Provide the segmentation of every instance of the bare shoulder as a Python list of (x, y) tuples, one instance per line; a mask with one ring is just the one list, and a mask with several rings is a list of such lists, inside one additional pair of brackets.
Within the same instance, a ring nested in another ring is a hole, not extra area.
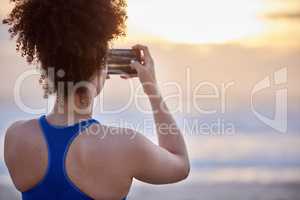
[(31, 138), (26, 136), (31, 136), (36, 133), (36, 131), (32, 131), (37, 129), (39, 125), (38, 124), (38, 120), (36, 119), (32, 119), (30, 120), (23, 120), (17, 121), (13, 123), (7, 128), (5, 136), (7, 142), (12, 142), (16, 139), (15, 143), (16, 142), (20, 142), (23, 140), (28, 140), (33, 138)]
[(136, 139), (137, 137), (141, 137), (141, 134), (134, 130), (127, 128), (123, 128), (117, 127), (107, 126), (100, 124), (94, 124), (81, 134), (81, 140), (84, 144), (89, 150), (96, 151), (103, 150), (104, 147), (107, 150), (113, 150), (113, 152), (119, 152), (115, 150), (122, 150), (123, 153), (126, 153), (126, 151), (131, 149), (133, 145), (137, 142)]
[(30, 120), (25, 120), (17, 121), (13, 123), (7, 128), (5, 136), (5, 158), (11, 157), (15, 157), (15, 154), (18, 154), (18, 152), (22, 152), (24, 150), (28, 147), (34, 147), (33, 143), (34, 144), (37, 144), (37, 141), (42, 141), (38, 139), (40, 139), (41, 135), (39, 133), (39, 124), (37, 119), (32, 119)]
[[(24, 191), (31, 187), (36, 181), (34, 176), (29, 175), (36, 171), (37, 177), (42, 176), (44, 167), (47, 160), (46, 147), (43, 137), (40, 130), (38, 121), (36, 118), (31, 120), (27, 120), (14, 122), (11, 126), (9, 126), (6, 132), (5, 138), (4, 151), (4, 159), (9, 171), (15, 185), (20, 191)], [(38, 164), (36, 164), (36, 160), (39, 160)]]
[(16, 121), (11, 124), (7, 129), (6, 132), (6, 136), (11, 136), (16, 135), (18, 131), (26, 121), (24, 120), (18, 120), (20, 121)]
[(78, 140), (77, 140), (84, 158), (90, 158), (88, 162), (94, 162), (100, 159), (101, 162), (107, 158), (107, 160), (114, 159), (115, 161), (120, 160), (127, 159), (127, 163), (131, 161), (131, 160), (135, 160), (137, 156), (142, 155), (145, 150), (150, 146), (155, 146), (152, 142), (140, 133), (137, 131), (128, 128), (124, 128), (107, 126), (99, 124), (95, 124), (81, 134)]

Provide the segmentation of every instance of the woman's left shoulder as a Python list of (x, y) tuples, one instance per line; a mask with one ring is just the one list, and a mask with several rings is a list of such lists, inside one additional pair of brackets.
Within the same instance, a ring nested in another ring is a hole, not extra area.
[(38, 120), (36, 119), (32, 119), (30, 120), (19, 120), (14, 122), (9, 126), (8, 127), (6, 131), (6, 137), (14, 137), (18, 136), (23, 133), (30, 133), (29, 129), (33, 129), (37, 127), (38, 125)]

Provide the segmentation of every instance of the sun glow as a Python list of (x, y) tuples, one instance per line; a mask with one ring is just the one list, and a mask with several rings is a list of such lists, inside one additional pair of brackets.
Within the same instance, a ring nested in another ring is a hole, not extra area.
[(258, 16), (263, 8), (263, 1), (257, 0), (228, 0), (224, 1), (216, 0), (162, 0), (153, 0), (149, 1), (137, 0), (131, 0), (129, 3), (129, 28), (145, 33), (151, 36), (174, 42), (195, 43), (222, 43), (254, 36), (263, 32), (264, 25), (262, 20)]

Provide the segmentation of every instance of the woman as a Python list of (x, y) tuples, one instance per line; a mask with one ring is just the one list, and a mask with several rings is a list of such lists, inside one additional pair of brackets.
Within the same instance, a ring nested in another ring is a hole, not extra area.
[[(33, 200), (42, 199), (47, 200), (78, 199), (117, 200), (124, 199), (128, 193), (134, 178), (150, 184), (166, 184), (178, 182), (186, 178), (189, 173), (189, 161), (184, 140), (158, 89), (156, 80), (153, 60), (147, 47), (138, 44), (132, 48), (144, 52), (144, 64), (133, 62), (130, 67), (137, 70), (139, 79), (152, 105), (159, 144), (155, 145), (141, 134), (129, 129), (108, 127), (92, 118), (93, 100), (101, 91), (107, 78), (107, 71), (104, 64), (109, 42), (113, 39), (124, 34), (124, 24), (126, 19), (125, 2), (120, 0), (13, 0), (16, 5), (4, 23), (9, 24), (12, 37), (17, 36), (17, 48), (27, 59), (29, 63), (35, 62), (40, 63), (42, 72), (42, 82), (46, 82), (44, 88), (47, 95), (55, 93), (57, 100), (52, 112), (37, 119), (16, 122), (8, 128), (5, 140), (5, 161), (15, 186), (22, 194), (23, 200)], [(123, 80), (135, 77), (122, 76)]]

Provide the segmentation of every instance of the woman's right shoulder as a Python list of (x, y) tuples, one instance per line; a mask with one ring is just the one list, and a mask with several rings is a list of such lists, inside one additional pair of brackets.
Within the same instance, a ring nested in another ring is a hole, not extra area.
[(141, 165), (140, 160), (148, 153), (146, 153), (149, 146), (154, 147), (154, 144), (142, 134), (135, 130), (128, 128), (122, 128), (118, 127), (106, 126), (97, 124), (90, 127), (84, 133), (80, 135), (76, 143), (80, 146), (81, 159), (83, 163), (87, 164), (89, 169), (92, 174), (94, 174), (99, 170), (99, 166), (103, 166), (103, 162), (112, 167), (117, 166), (122, 167), (121, 171), (128, 171), (128, 175), (132, 175), (138, 163)]
[(100, 124), (95, 124), (89, 128), (80, 135), (81, 139), (80, 139), (82, 146), (88, 151), (88, 155), (94, 155), (97, 157), (99, 154), (99, 152), (104, 152), (114, 154), (119, 154), (120, 156), (132, 154), (139, 151), (139, 148), (145, 147), (145, 143), (151, 142), (147, 138), (137, 131), (129, 128), (123, 128), (119, 127), (107, 126)]
[(135, 138), (139, 133), (133, 129), (117, 127), (103, 125), (101, 124), (94, 124), (87, 129), (82, 133), (80, 137), (82, 137), (82, 141), (86, 142), (88, 146), (92, 148), (95, 147), (99, 147), (99, 144), (102, 144), (106, 146), (112, 146), (108, 144), (114, 143), (113, 144), (114, 148), (118, 148), (119, 147), (121, 148), (133, 142)]

